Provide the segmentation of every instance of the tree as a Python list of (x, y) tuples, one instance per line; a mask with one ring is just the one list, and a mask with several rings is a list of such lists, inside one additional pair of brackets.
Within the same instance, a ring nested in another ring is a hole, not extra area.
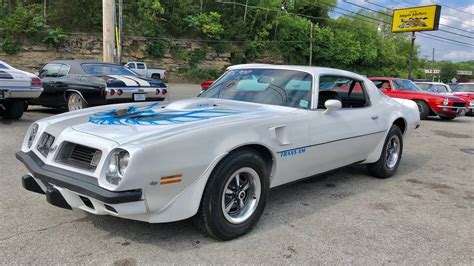
[(442, 63), (441, 61), (440, 76), (441, 80), (444, 82), (451, 82), (451, 79), (456, 77), (457, 73), (457, 69), (455, 65), (450, 61), (443, 61)]

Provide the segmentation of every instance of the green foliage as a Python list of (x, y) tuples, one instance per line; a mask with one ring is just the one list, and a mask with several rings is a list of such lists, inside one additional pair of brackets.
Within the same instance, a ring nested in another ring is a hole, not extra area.
[(57, 49), (64, 44), (67, 40), (68, 39), (67, 36), (61, 28), (57, 28), (49, 31), (48, 32), (46, 36), (42, 41), (50, 47), (53, 47)]
[(189, 57), (188, 62), (191, 67), (193, 67), (195, 66), (205, 59), (207, 51), (206, 52), (207, 48), (205, 46), (204, 48), (198, 49), (193, 50), (189, 55)]
[(180, 61), (187, 61), (189, 56), (188, 52), (187, 52), (183, 46), (177, 43), (176, 43), (172, 45), (170, 49), (170, 53), (173, 58)]
[(150, 56), (157, 59), (162, 58), (171, 44), (171, 40), (164, 38), (166, 39), (154, 39), (147, 42), (146, 47), (146, 53)]
[(44, 19), (41, 14), (42, 6), (40, 5), (34, 4), (28, 6), (18, 5), (11, 14), (6, 16), (0, 20), (0, 26), (4, 31), (5, 35), (20, 40), (26, 39), (28, 37), (36, 36), (40, 32), (46, 29), (46, 24)]
[(20, 50), (18, 43), (13, 40), (9, 38), (8, 38), (4, 40), (1, 46), (3, 51), (8, 54), (11, 55), (17, 54)]
[(220, 39), (222, 33), (223, 33), (224, 29), (220, 21), (221, 15), (216, 12), (211, 12), (209, 13), (202, 13), (196, 16), (188, 16), (186, 19), (189, 24), (188, 26), (197, 30), (205, 37), (212, 39)]
[(217, 68), (213, 68), (193, 67), (187, 67), (189, 68), (184, 68), (178, 69), (177, 73), (182, 76), (191, 81), (198, 82), (202, 81), (203, 80), (212, 80), (217, 78), (222, 74), (222, 70)]
[(457, 69), (455, 64), (449, 61), (443, 61), (441, 64), (440, 73), (440, 77), (443, 82), (451, 82), (451, 79), (457, 76)]

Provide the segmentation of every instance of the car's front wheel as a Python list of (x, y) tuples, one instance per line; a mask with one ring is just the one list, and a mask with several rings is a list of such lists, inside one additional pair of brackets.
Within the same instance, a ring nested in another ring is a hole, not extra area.
[(87, 104), (82, 97), (78, 93), (74, 92), (68, 94), (67, 101), (68, 110), (71, 111), (79, 110), (87, 107)]
[(402, 156), (403, 146), (403, 138), (402, 133), (400, 129), (397, 125), (392, 125), (387, 135), (380, 158), (377, 162), (367, 165), (369, 171), (371, 175), (380, 178), (387, 178), (392, 176), (396, 171), (399, 165)]
[(258, 221), (261, 216), (265, 206), (268, 195), (269, 187), (268, 168), (266, 163), (258, 153), (251, 149), (243, 149), (231, 153), (218, 164), (212, 173), (206, 186), (201, 202), (200, 208), (196, 218), (197, 225), (206, 233), (215, 238), (222, 240), (229, 240), (247, 233)]
[(430, 113), (430, 108), (428, 104), (426, 102), (418, 100), (415, 100), (416, 103), (418, 107), (420, 115), (420, 119), (422, 120), (426, 120), (428, 117)]

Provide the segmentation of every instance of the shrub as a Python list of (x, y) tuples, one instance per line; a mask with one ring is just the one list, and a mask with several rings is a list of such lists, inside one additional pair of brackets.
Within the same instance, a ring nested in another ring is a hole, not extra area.
[(48, 31), (46, 37), (42, 41), (50, 47), (53, 47), (57, 49), (67, 41), (67, 36), (61, 28), (56, 28)]
[(149, 41), (146, 45), (146, 51), (149, 56), (153, 57), (158, 59), (163, 57), (170, 45), (171, 41), (168, 39), (156, 39)]
[(184, 68), (178, 69), (177, 73), (182, 76), (190, 80), (191, 81), (199, 82), (203, 80), (210, 80), (217, 79), (222, 73), (222, 71), (217, 68), (211, 68), (191, 67), (187, 67), (189, 68)]
[(2, 44), (2, 50), (6, 53), (10, 55), (13, 55), (19, 52), (20, 50), (19, 44), (15, 41), (11, 39), (8, 38), (4, 40)]

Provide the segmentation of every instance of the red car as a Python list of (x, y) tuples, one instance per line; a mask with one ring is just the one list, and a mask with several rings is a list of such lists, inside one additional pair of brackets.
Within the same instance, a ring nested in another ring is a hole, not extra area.
[(438, 116), (444, 120), (451, 120), (458, 116), (463, 116), (466, 111), (466, 101), (458, 97), (431, 93), (423, 91), (419, 88), (410, 80), (390, 77), (372, 77), (368, 79), (373, 81), (376, 86), (384, 93), (389, 96), (395, 98), (409, 99), (414, 101), (417, 103), (420, 113), (420, 119), (427, 119), (428, 116)]
[(452, 91), (452, 95), (463, 99), (467, 101), (469, 106), (466, 115), (470, 116), (474, 116), (474, 83), (460, 83), (455, 86), (453, 86)]
[(200, 85), (201, 85), (201, 90), (204, 91), (208, 89), (213, 83), (216, 80), (205, 80), (203, 81), (202, 81)]

